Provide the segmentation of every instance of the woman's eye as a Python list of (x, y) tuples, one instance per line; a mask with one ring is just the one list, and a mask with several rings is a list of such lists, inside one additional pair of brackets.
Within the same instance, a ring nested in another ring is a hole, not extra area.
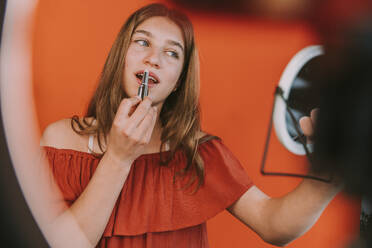
[(149, 43), (145, 40), (135, 40), (136, 43), (142, 46), (149, 46)]
[(174, 51), (166, 51), (167, 55), (169, 55), (170, 56), (178, 59), (179, 57), (178, 53)]

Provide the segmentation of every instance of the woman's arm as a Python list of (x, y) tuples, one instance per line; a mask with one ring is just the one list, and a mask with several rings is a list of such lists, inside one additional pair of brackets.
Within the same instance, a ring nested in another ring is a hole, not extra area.
[(108, 156), (105, 155), (101, 160), (94, 174), (86, 188), (78, 198), (71, 206), (71, 207), (57, 217), (50, 226), (54, 229), (54, 235), (60, 235), (59, 229), (64, 226), (67, 220), (66, 216), (72, 215), (91, 245), (91, 247), (95, 247), (98, 243), (103, 233), (124, 183), (128, 175), (130, 166), (129, 162), (126, 164), (115, 161)]
[[(70, 208), (58, 215), (49, 226), (52, 230), (54, 238), (61, 234), (60, 229), (66, 227), (66, 222), (68, 222), (69, 216), (73, 217), (90, 243), (90, 247), (95, 247), (100, 239), (105, 228), (120, 192), (129, 172), (130, 166), (130, 161), (126, 162), (119, 162), (114, 160), (109, 156), (105, 154), (99, 163), (96, 170), (87, 186), (77, 200), (72, 204)], [(45, 146), (58, 146), (64, 142), (67, 137), (69, 143), (74, 140), (69, 133), (72, 133), (69, 120), (62, 120), (48, 126), (44, 132), (41, 139), (40, 145)]]
[(297, 238), (306, 232), (317, 220), (327, 205), (339, 191), (339, 187), (329, 184), (323, 182), (305, 179), (296, 189), (284, 196), (279, 198), (271, 198), (254, 186), (247, 191), (241, 198), (228, 208), (228, 211), (248, 226), (252, 228), (266, 242), (279, 246), (283, 246)]
[[(51, 247), (94, 247), (100, 239), (119, 193), (128, 173), (131, 162), (143, 152), (143, 148), (150, 138), (156, 119), (156, 111), (151, 105), (151, 99), (145, 99), (131, 116), (128, 114), (132, 106), (138, 103), (138, 99), (124, 99), (119, 108), (109, 135), (110, 142), (107, 147), (107, 152), (98, 166), (91, 182), (73, 205), (69, 208), (62, 202), (63, 198), (55, 183), (49, 179), (53, 177), (49, 169), (48, 163), (39, 145), (39, 132), (32, 91), (31, 60), (31, 35), (34, 10), (37, 4), (37, 0), (8, 0), (6, 10), (1, 50), (0, 84), (1, 88), (1, 108), (3, 116), (7, 142), (15, 171), (27, 203), (35, 219)], [(59, 131), (54, 128), (49, 128), (42, 138), (42, 144), (52, 143), (55, 136)]]
[[(314, 180), (306, 179), (294, 190), (281, 198), (271, 198), (266, 195), (255, 186), (250, 189), (236, 202), (231, 206), (228, 209), (232, 214), (244, 223), (249, 226), (267, 242), (276, 245), (282, 246), (292, 241), (306, 232), (317, 220), (327, 205), (340, 190), (340, 184), (336, 185)], [(305, 117), (300, 120), (301, 129), (311, 142), (316, 115), (316, 110), (312, 110), (311, 117)]]
[[(26, 200), (35, 219), (51, 247), (95, 247), (103, 232), (116, 200), (128, 173), (131, 162), (143, 152), (144, 145), (149, 141), (156, 119), (156, 111), (152, 108), (150, 99), (144, 100), (129, 118), (128, 114), (133, 105), (139, 102), (134, 99), (127, 99), (123, 101), (118, 110), (110, 134), (107, 151), (89, 184), (77, 201), (69, 208), (62, 202), (63, 198), (54, 182), (49, 181), (52, 176), (48, 164), (39, 145), (39, 132), (32, 91), (31, 69), (30, 36), (33, 11), (37, 2), (33, 0), (9, 0), (7, 5), (1, 51), (1, 99), (1, 105), (7, 142), (16, 174)], [(59, 127), (50, 127), (43, 135), (41, 144), (51, 144), (59, 133)]]
[[(65, 221), (65, 216), (71, 214), (75, 219), (94, 248), (101, 238), (116, 202), (128, 175), (132, 163), (143, 151), (144, 145), (148, 143), (156, 120), (156, 112), (151, 105), (151, 100), (148, 98), (141, 102), (133, 114), (129, 117), (129, 112), (140, 100), (136, 98), (124, 99), (120, 106), (111, 129), (108, 141), (108, 147), (89, 183), (82, 193), (69, 209), (55, 219), (52, 226), (55, 228), (55, 234), (58, 235), (59, 226), (62, 226)], [(74, 137), (68, 133), (73, 133), (70, 126), (70, 121), (66, 120), (62, 120), (51, 125), (45, 130), (41, 140), (41, 145), (53, 146), (57, 143), (63, 143), (74, 142)]]

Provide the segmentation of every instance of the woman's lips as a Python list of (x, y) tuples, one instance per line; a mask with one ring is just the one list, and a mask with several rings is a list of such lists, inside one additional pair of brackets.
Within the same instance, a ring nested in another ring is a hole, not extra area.
[[(150, 79), (148, 82), (148, 86), (149, 88), (153, 87), (157, 84), (159, 83), (153, 83)], [(136, 77), (138, 84), (141, 85), (142, 81), (142, 80), (137, 77)]]
[[(148, 82), (149, 86), (150, 84), (154, 85), (160, 83), (160, 80), (156, 74), (150, 71), (149, 73)], [(144, 70), (140, 70), (142, 71), (138, 71), (135, 73), (135, 77), (139, 80), (142, 81), (143, 73), (144, 75)]]

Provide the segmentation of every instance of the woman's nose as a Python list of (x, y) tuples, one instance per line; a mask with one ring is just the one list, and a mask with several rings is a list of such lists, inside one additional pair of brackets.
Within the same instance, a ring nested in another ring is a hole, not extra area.
[(155, 68), (159, 68), (161, 63), (160, 52), (154, 49), (150, 51), (149, 51), (144, 60), (144, 62), (145, 64)]

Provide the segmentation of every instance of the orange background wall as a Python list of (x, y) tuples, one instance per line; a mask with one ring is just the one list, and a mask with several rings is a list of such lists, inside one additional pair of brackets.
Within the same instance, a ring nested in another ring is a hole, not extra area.
[[(316, 37), (307, 26), (298, 22), (278, 22), (226, 17), (188, 13), (194, 24), (201, 62), (201, 94), (202, 124), (205, 131), (220, 136), (239, 159), (256, 185), (266, 193), (272, 196), (280, 196), (293, 189), (300, 181), (297, 179), (287, 178), (265, 177), (259, 174), (259, 169), (272, 102), (274, 89), (286, 65), (294, 54), (305, 46), (316, 43)], [(91, 0), (87, 1), (65, 0), (41, 0), (36, 17), (34, 40), (34, 76), (35, 94), (41, 129), (58, 119), (70, 117), (75, 114), (82, 115), (95, 88), (98, 77), (106, 57), (119, 29), (131, 12), (152, 1)], [(293, 248), (322, 247), (333, 248), (342, 247), (354, 237), (358, 231), (359, 219), (359, 204), (351, 202), (342, 195), (338, 195), (331, 203), (315, 226), (307, 234), (287, 246)], [(272, 247), (261, 241), (259, 237), (225, 211), (208, 222), (210, 245), (215, 248), (230, 247)], [(271, 170), (293, 171), (304, 171), (306, 166), (303, 159), (290, 154), (273, 137), (267, 165)]]

